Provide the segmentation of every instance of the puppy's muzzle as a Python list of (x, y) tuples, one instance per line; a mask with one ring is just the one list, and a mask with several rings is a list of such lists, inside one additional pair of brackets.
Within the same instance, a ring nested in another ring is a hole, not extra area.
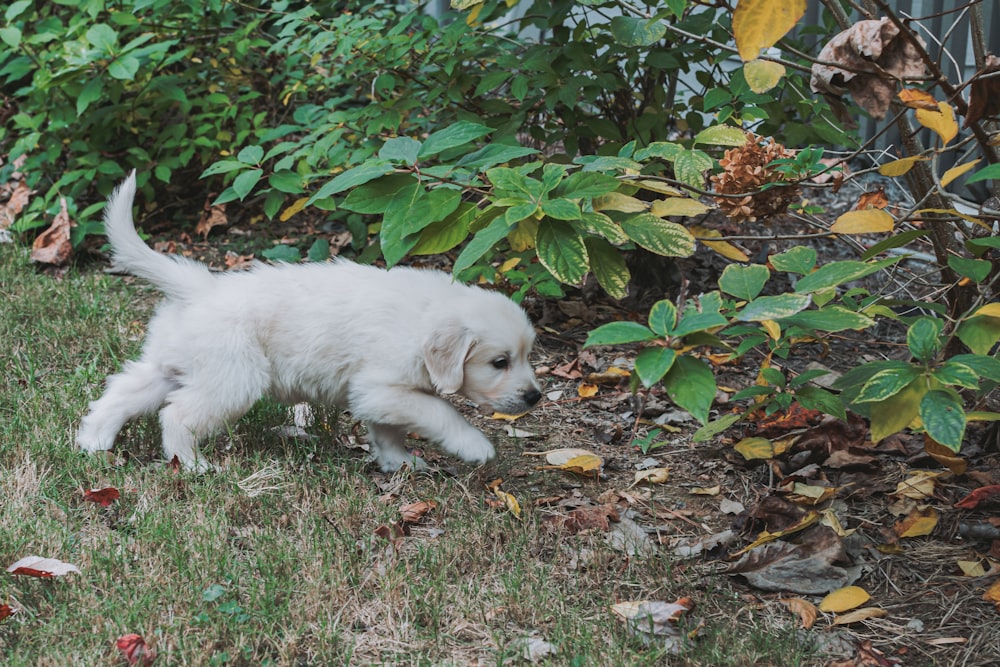
[(541, 392), (536, 387), (532, 387), (522, 393), (522, 399), (529, 408), (534, 406), (538, 403), (542, 396)]

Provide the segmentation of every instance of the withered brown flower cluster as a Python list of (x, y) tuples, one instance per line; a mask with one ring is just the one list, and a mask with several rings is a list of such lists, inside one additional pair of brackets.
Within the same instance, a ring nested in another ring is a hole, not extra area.
[(801, 191), (798, 186), (777, 186), (760, 191), (765, 184), (782, 182), (786, 180), (785, 174), (768, 165), (778, 159), (793, 158), (796, 152), (775, 141), (747, 132), (748, 142), (742, 146), (727, 150), (720, 162), (724, 172), (710, 176), (714, 191), (721, 195), (737, 195), (748, 192), (743, 197), (719, 196), (714, 199), (724, 214), (738, 222), (751, 222), (782, 213), (799, 198)]

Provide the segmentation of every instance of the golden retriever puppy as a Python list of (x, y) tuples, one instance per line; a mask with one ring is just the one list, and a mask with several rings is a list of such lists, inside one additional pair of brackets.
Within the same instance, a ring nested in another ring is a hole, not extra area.
[(199, 440), (241, 417), (264, 395), (290, 404), (305, 401), (342, 407), (367, 425), (373, 455), (382, 471), (393, 471), (405, 464), (421, 469), (425, 464), (406, 449), (406, 432), (415, 431), (461, 460), (478, 466), (496, 457), (493, 444), (439, 394), (461, 394), (488, 410), (519, 414), (531, 408), (542, 397), (528, 359), (535, 333), (523, 310), (502, 294), (455, 283), (447, 273), (409, 268), (381, 269), (340, 260), (321, 264), (260, 265), (250, 271), (213, 274), (203, 264), (181, 257), (158, 254), (144, 243), (135, 230), (131, 212), (136, 184), (134, 171), (109, 198), (104, 222), (116, 265), (156, 286), (166, 297), (151, 320), (140, 358), (108, 378), (106, 390), (82, 420), (75, 442), (88, 452), (109, 450), (124, 423), (135, 416), (159, 411), (165, 459), (176, 457), (190, 471), (204, 471), (213, 468), (198, 450)]

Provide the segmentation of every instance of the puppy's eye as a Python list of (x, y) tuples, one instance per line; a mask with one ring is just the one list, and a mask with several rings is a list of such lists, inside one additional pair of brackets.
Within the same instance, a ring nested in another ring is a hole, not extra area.
[(491, 362), (493, 367), (498, 370), (502, 370), (507, 368), (509, 364), (509, 360), (505, 357), (498, 357)]

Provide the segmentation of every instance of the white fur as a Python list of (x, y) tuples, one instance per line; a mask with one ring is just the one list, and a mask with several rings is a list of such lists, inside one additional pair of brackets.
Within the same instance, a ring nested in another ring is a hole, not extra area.
[(461, 460), (478, 465), (495, 458), (494, 445), (436, 393), (465, 395), (486, 409), (516, 414), (530, 408), (541, 396), (527, 357), (534, 341), (534, 331), (522, 309), (501, 294), (455, 283), (447, 273), (407, 268), (384, 270), (340, 260), (322, 264), (259, 266), (247, 272), (212, 274), (204, 265), (181, 257), (162, 255), (148, 248), (135, 231), (131, 211), (136, 182), (134, 171), (109, 198), (104, 223), (117, 265), (157, 286), (166, 296), (150, 322), (141, 357), (108, 379), (105, 395), (91, 404), (77, 434), (78, 447), (91, 452), (110, 450), (123, 423), (136, 416), (159, 411), (165, 459), (177, 457), (186, 468), (199, 471), (212, 468), (196, 447), (202, 438), (241, 417), (263, 395), (289, 403), (307, 401), (344, 407), (367, 425), (374, 455), (382, 471), (393, 471), (405, 464), (424, 466), (406, 449), (405, 434), (414, 430)]

